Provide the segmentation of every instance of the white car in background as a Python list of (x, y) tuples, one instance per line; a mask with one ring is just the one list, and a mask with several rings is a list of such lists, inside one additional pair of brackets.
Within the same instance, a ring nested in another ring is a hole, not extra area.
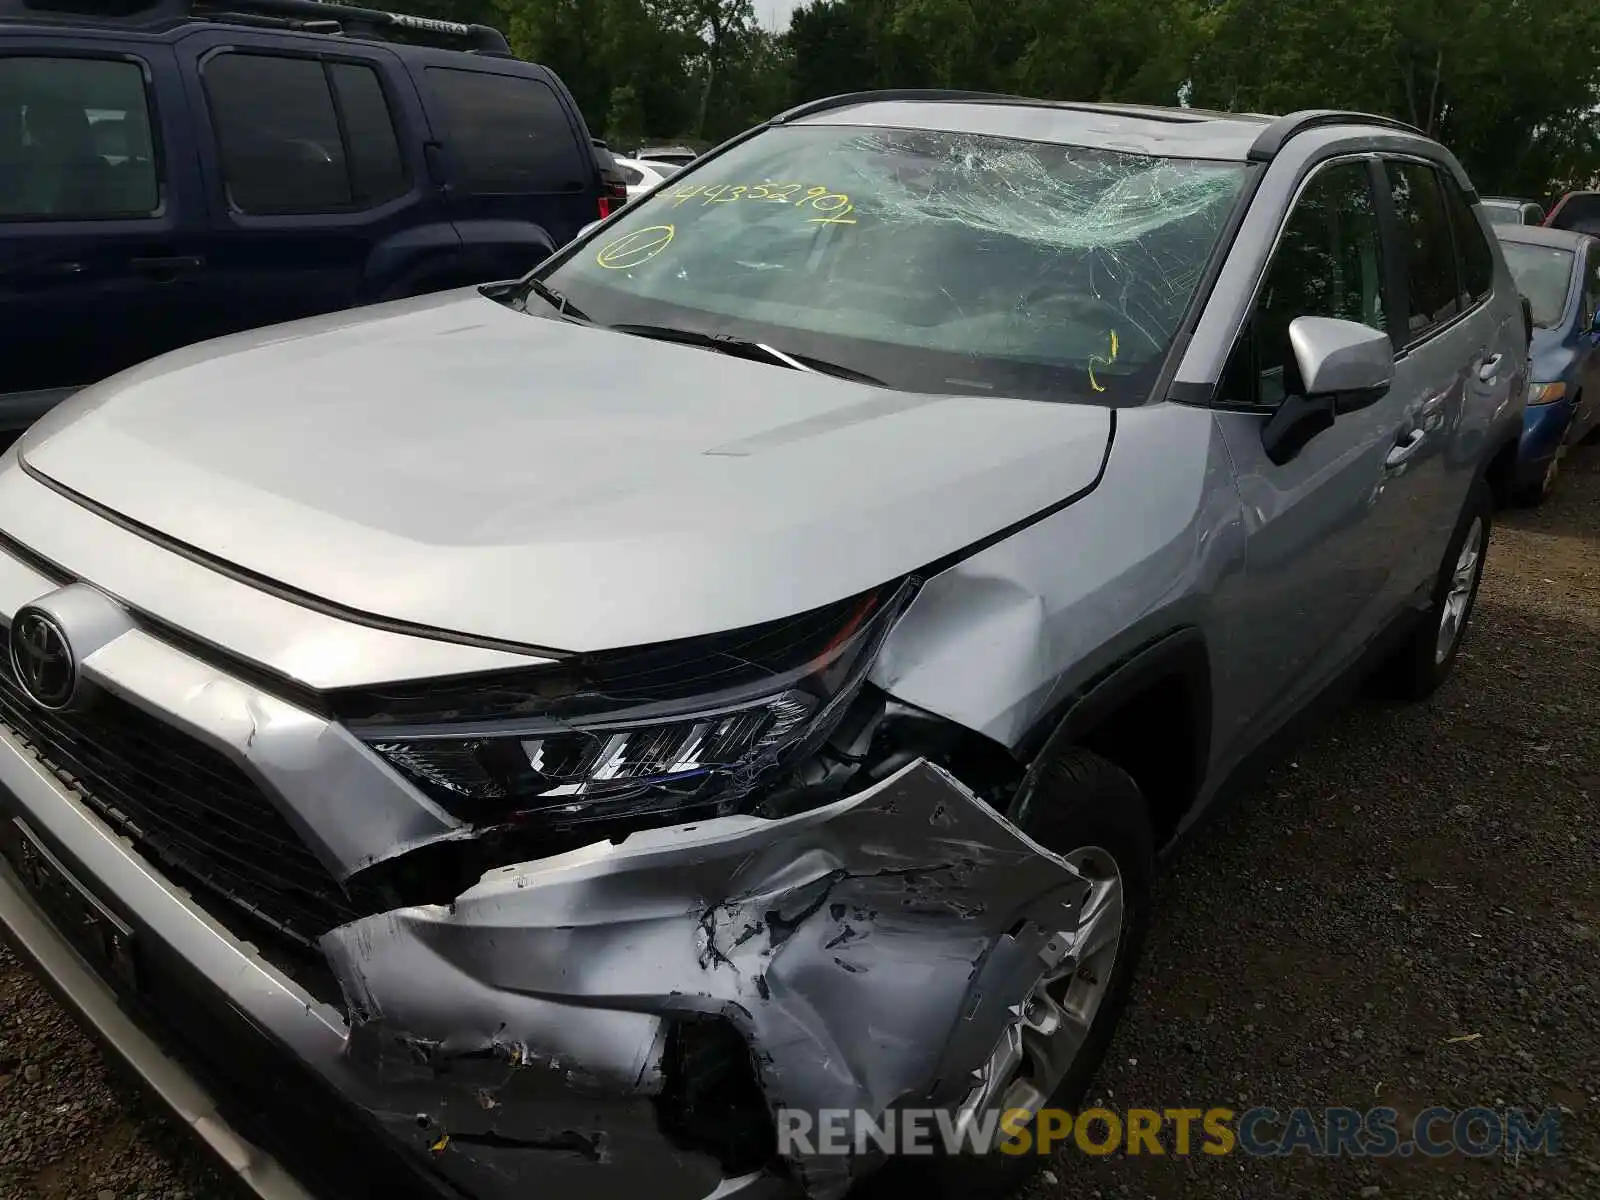
[(677, 167), (668, 163), (616, 156), (616, 161), (626, 181), (628, 196), (630, 201), (652, 188), (657, 184), (676, 173)]

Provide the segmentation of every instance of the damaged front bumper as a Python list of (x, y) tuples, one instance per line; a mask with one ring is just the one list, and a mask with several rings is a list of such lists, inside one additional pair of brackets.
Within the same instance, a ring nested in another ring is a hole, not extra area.
[[(126, 919), (167, 980), (182, 980), (188, 1014), (165, 1013), (169, 1026), (236, 1021), (296, 1075), (345, 1105), (436, 1194), (498, 1199), (534, 1194), (602, 1200), (648, 1192), (658, 1200), (799, 1191), (821, 1200), (843, 1195), (861, 1164), (846, 1158), (775, 1159), (776, 1141), (763, 1143), (774, 1109), (857, 1109), (876, 1115), (897, 1104), (957, 1106), (1008, 1023), (1007, 1011), (1060, 952), (1057, 931), (1073, 929), (1088, 888), (1070, 866), (1034, 843), (938, 767), (920, 760), (853, 797), (778, 821), (733, 815), (654, 831), (491, 872), (450, 905), (404, 908), (337, 927), (321, 943), (345, 996), (345, 1011), (319, 1001), (271, 965), (118, 838), (18, 739), (0, 727), (0, 807), (21, 818), (80, 884)], [(297, 1196), (280, 1163), (296, 1134), (268, 1143), (239, 1135), (201, 1077), (131, 1024), (1, 861), (0, 921), (82, 1017), (116, 1047), (261, 1196)]]

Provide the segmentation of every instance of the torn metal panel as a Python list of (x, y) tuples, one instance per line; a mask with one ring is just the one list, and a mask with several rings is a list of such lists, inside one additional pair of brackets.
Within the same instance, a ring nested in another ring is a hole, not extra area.
[[(412, 1122), (411, 1138), (482, 1164), (485, 1139), (508, 1145), (560, 1133), (603, 1157), (614, 1150), (603, 1114), (619, 1102), (661, 1091), (665, 1041), (677, 1018), (722, 1017), (743, 1036), (767, 1107), (863, 1109), (877, 1116), (898, 1102), (957, 1103), (1005, 1027), (1006, 1007), (1025, 993), (1041, 970), (1039, 953), (1054, 931), (1073, 928), (1088, 887), (1070, 866), (1029, 839), (940, 768), (920, 760), (859, 795), (781, 820), (731, 816), (660, 830), (489, 873), (452, 905), (408, 908), (355, 922), (327, 934), (323, 944), (351, 1005), (352, 1053), (358, 1063), (403, 1091), (447, 1085), (449, 1098), (424, 1108), (430, 1127)], [(820, 1158), (791, 1164), (813, 1197), (838, 1197), (850, 1184), (849, 1160)], [(572, 1096), (558, 1125), (545, 1128), (522, 1102), (552, 1086)], [(522, 1156), (532, 1172), (545, 1155)]]

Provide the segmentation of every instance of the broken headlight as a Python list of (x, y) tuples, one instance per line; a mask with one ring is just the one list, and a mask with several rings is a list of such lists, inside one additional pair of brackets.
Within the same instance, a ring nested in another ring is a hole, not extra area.
[(886, 632), (912, 595), (910, 582), (759, 629), (607, 656), (531, 676), (520, 690), (498, 681), (478, 707), (495, 715), (472, 720), (472, 700), (465, 696), (449, 701), (459, 718), (435, 724), (402, 724), (376, 717), (350, 722), (372, 749), (456, 816), (472, 822), (537, 821), (563, 826), (730, 808), (786, 767), (802, 760), (827, 737), (862, 684)]

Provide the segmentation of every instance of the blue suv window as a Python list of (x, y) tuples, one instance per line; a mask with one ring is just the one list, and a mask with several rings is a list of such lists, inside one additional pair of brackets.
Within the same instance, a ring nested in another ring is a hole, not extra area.
[(367, 65), (256, 53), (227, 52), (208, 59), (203, 68), (205, 90), (218, 140), (227, 197), (234, 210), (250, 215), (332, 212), (369, 207), (401, 195), (408, 185), (392, 117), (377, 73)]
[(568, 190), (585, 178), (586, 173), (570, 123), (554, 91), (537, 79), (450, 68), (427, 67), (425, 74), (429, 107), (442, 141), (452, 155), (464, 189), (481, 195), (542, 193)]
[(142, 67), (133, 61), (69, 57), (0, 56), (0, 220), (110, 219), (153, 215), (161, 208), (161, 184)]
[(378, 204), (401, 195), (407, 190), (408, 181), (393, 120), (377, 73), (369, 66), (335, 61), (328, 64), (328, 72), (343, 121), (354, 203), (365, 205)]

